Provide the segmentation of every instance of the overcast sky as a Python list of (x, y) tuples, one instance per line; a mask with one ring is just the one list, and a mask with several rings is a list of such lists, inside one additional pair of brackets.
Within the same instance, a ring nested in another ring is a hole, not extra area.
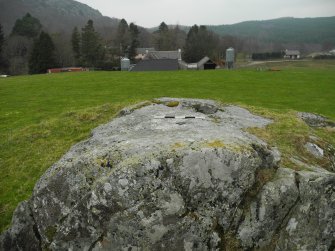
[(118, 18), (124, 18), (129, 22), (134, 22), (138, 25), (146, 27), (158, 26), (163, 20), (168, 24), (192, 25), (195, 24), (229, 24), (251, 20), (263, 20), (284, 17), (308, 17), (335, 16), (335, 0), (228, 0), (134, 0), (77, 0), (99, 10), (103, 15)]

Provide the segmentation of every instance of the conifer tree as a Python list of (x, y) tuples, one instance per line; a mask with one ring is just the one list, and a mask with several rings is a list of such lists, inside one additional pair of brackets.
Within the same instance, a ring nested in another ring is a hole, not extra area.
[(116, 42), (116, 46), (120, 46), (120, 56), (126, 56), (124, 55), (128, 53), (128, 48), (130, 43), (129, 30), (129, 26), (126, 20), (125, 19), (121, 19), (118, 26), (117, 33)]
[(134, 61), (136, 54), (136, 48), (138, 48), (139, 44), (140, 44), (138, 39), (139, 33), (138, 26), (133, 23), (132, 22), (129, 26), (130, 40), (131, 40), (129, 50), (129, 56), (130, 60)]
[(12, 31), (12, 35), (18, 35), (30, 38), (34, 38), (38, 36), (42, 28), (42, 26), (39, 20), (28, 13), (21, 19), (17, 19), (14, 26)]
[(3, 32), (2, 26), (0, 23), (0, 71), (3, 70), (5, 69), (3, 68), (7, 68), (7, 63), (6, 65), (5, 60), (3, 54), (2, 54), (5, 41), (4, 33)]
[(2, 50), (5, 40), (5, 35), (4, 35), (2, 30), (2, 26), (0, 23), (0, 56), (2, 51)]
[(4, 34), (2, 29), (2, 25), (0, 23), (0, 59), (1, 59), (3, 44), (4, 46), (5, 37), (4, 39)]
[(80, 62), (81, 56), (81, 45), (80, 47), (81, 41), (81, 37), (77, 27), (75, 27), (73, 31), (71, 39), (72, 48), (74, 55), (77, 66)]
[(155, 33), (155, 43), (156, 49), (161, 50), (168, 50), (172, 49), (171, 46), (170, 31), (168, 27), (165, 23), (166, 22), (162, 22), (159, 26), (158, 30)]
[(83, 62), (84, 65), (88, 67), (96, 67), (103, 59), (104, 55), (104, 51), (101, 44), (101, 40), (97, 32), (95, 31), (92, 20), (89, 20), (86, 26), (82, 29), (81, 42), (81, 54)]
[(47, 69), (51, 68), (56, 67), (55, 52), (55, 47), (53, 42), (51, 38), (48, 33), (42, 32), (41, 33), (39, 37), (34, 43), (32, 52), (30, 56), (29, 63), (29, 73), (31, 74), (46, 73)]

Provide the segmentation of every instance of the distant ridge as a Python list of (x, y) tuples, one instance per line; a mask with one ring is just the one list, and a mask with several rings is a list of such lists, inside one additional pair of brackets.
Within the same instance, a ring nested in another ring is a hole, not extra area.
[(6, 34), (10, 33), (15, 22), (18, 18), (22, 18), (28, 12), (39, 19), (43, 25), (44, 29), (50, 32), (63, 32), (67, 33), (71, 32), (74, 26), (82, 27), (91, 18), (94, 22), (96, 27), (101, 31), (118, 24), (118, 19), (103, 16), (99, 11), (92, 8), (87, 5), (71, 0), (0, 0), (0, 22), (3, 26)]
[(292, 43), (319, 43), (330, 42), (335, 43), (335, 16), (331, 17), (303, 18), (284, 17), (276, 19), (259, 21), (247, 21), (230, 25), (218, 25), (208, 26), (211, 30), (220, 35), (228, 35), (240, 37), (249, 37), (256, 38), (265, 42)]
[[(224, 25), (205, 25), (211, 30), (221, 36), (231, 36), (243, 38), (254, 38), (264, 42), (283, 43), (313, 43), (317, 44), (328, 43), (335, 43), (335, 16), (331, 17), (302, 18), (284, 17), (268, 20), (262, 20), (246, 21), (234, 24)], [(178, 25), (178, 27), (186, 32), (190, 29), (190, 26)], [(151, 32), (157, 31), (158, 27), (153, 27), (147, 30)], [(177, 25), (169, 25), (170, 28), (174, 28)]]

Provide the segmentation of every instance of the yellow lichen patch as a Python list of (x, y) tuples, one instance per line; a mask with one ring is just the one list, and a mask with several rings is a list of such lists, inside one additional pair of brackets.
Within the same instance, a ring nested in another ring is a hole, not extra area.
[(251, 145), (239, 145), (236, 144), (232, 145), (227, 145), (226, 148), (237, 153), (243, 154), (244, 153), (248, 154), (249, 153), (253, 151), (253, 149)]
[(157, 99), (154, 99), (150, 101), (154, 104), (163, 104), (163, 102)]
[(133, 167), (135, 168), (142, 163), (145, 158), (145, 156), (138, 155), (134, 155), (134, 156), (128, 158), (120, 162), (119, 165), (120, 168), (128, 168)]
[(221, 119), (219, 117), (215, 116), (208, 116), (210, 117), (212, 122), (217, 124), (221, 122)]
[(179, 101), (171, 101), (167, 103), (166, 106), (171, 107), (177, 107), (179, 105)]
[(180, 148), (185, 147), (185, 144), (183, 143), (177, 142), (172, 145), (172, 149), (176, 149)]
[(57, 232), (57, 230), (56, 226), (48, 226), (46, 229), (46, 230), (45, 234), (49, 241), (49, 242), (53, 242), (52, 241), (54, 237)]
[(213, 140), (215, 141), (206, 142), (205, 145), (209, 147), (218, 148), (222, 148), (227, 146), (221, 141), (219, 140)]
[(106, 159), (97, 159), (96, 162), (99, 166), (104, 167), (106, 167), (108, 162)]
[(211, 141), (207, 141), (203, 142), (198, 145), (201, 148), (224, 148), (230, 151), (237, 153), (247, 153), (251, 151), (252, 149), (253, 148), (249, 145), (228, 144), (225, 143), (221, 140), (215, 140)]

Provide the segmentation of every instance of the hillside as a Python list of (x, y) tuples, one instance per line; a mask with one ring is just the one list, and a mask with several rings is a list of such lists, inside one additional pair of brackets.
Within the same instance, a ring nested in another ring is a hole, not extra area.
[(103, 16), (100, 12), (84, 4), (71, 0), (0, 0), (0, 22), (4, 28), (5, 34), (10, 33), (15, 22), (19, 18), (21, 18), (28, 12), (39, 19), (43, 25), (45, 30), (52, 32), (63, 32), (67, 33), (71, 32), (74, 26), (83, 27), (89, 18), (93, 20), (98, 30), (102, 31), (112, 26), (116, 26), (118, 22), (118, 19)]
[(253, 37), (265, 42), (292, 43), (323, 43), (328, 42), (335, 43), (335, 16), (333, 17), (307, 18), (290, 18), (292, 17), (261, 21), (250, 21), (229, 25), (208, 26), (210, 29), (221, 35), (229, 35), (241, 37)]

